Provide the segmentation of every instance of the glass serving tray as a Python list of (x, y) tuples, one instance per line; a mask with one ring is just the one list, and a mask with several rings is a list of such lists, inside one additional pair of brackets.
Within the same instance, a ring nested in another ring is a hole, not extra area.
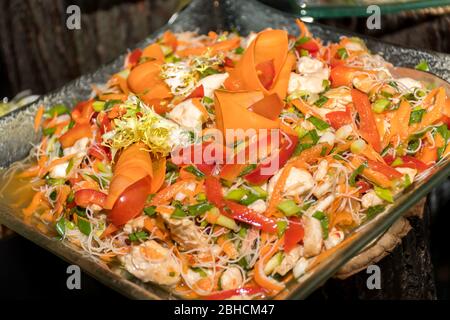
[[(446, 161), (427, 179), (411, 186), (389, 209), (358, 229), (334, 251), (301, 278), (288, 283), (286, 289), (277, 295), (274, 299), (294, 299), (305, 298), (334, 274), (345, 263), (357, 254), (362, 249), (372, 243), (381, 235), (407, 210), (450, 174), (450, 164)], [(298, 33), (292, 15), (278, 11), (253, 0), (246, 1), (232, 0), (221, 1), (201, 0), (194, 0), (190, 5), (171, 19), (170, 23), (137, 46), (144, 47), (168, 28), (176, 32), (195, 30), (201, 33), (207, 33), (210, 29), (215, 31), (235, 29), (244, 34), (269, 27), (286, 29), (293, 33)], [(0, 196), (0, 222), (13, 230), (72, 264), (77, 264), (86, 272), (106, 285), (131, 298), (142, 299), (177, 299), (168, 289), (149, 283), (143, 283), (135, 278), (123, 275), (81, 252), (73, 246), (57, 240), (54, 236), (43, 233), (34, 227), (24, 222), (18, 210)], [(102, 67), (96, 72), (81, 77), (58, 90), (41, 98), (38, 102), (30, 106), (26, 106), (0, 118), (0, 166), (5, 168), (13, 162), (24, 158), (28, 155), (32, 143), (36, 143), (40, 140), (33, 130), (34, 114), (39, 104), (52, 105), (58, 103), (72, 104), (74, 100), (85, 99), (91, 93), (91, 84), (104, 82), (123, 65), (124, 55), (111, 63)], [(448, 81), (450, 80), (450, 55), (399, 47), (368, 38), (364, 38), (372, 52), (380, 52), (388, 60), (398, 66), (411, 67), (423, 59), (427, 60), (433, 73)], [(342, 34), (353, 35), (329, 27), (313, 24), (309, 26), (314, 35), (326, 41), (337, 41)]]

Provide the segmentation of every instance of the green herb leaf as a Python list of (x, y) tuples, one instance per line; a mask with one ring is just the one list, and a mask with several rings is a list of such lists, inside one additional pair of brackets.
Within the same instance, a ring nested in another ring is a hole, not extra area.
[(349, 56), (349, 55), (346, 49), (344, 48), (339, 48), (337, 51), (338, 56), (339, 56), (341, 60), (348, 58)]
[(143, 231), (140, 231), (136, 232), (129, 234), (129, 239), (130, 241), (135, 242), (148, 239), (149, 234), (147, 232)]
[(193, 165), (190, 165), (183, 170), (185, 170), (190, 173), (197, 177), (198, 178), (204, 178), (205, 176), (205, 174), (198, 169)]
[(318, 107), (322, 107), (329, 99), (325, 96), (321, 95), (314, 103), (314, 105)]
[(385, 206), (383, 205), (375, 205), (377, 206), (372, 206), (367, 209), (366, 214), (366, 219), (369, 220), (376, 216), (378, 214), (384, 211), (385, 210)]
[(424, 114), (427, 111), (424, 109), (416, 109), (418, 110), (413, 110), (410, 115), (409, 124), (409, 125), (417, 123), (420, 123)]
[(148, 206), (150, 207), (145, 207), (144, 210), (144, 214), (150, 217), (154, 216), (156, 213), (156, 206)]

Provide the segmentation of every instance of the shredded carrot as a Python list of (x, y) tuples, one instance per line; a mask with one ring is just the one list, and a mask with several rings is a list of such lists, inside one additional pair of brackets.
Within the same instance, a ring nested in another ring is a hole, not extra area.
[(273, 244), (268, 244), (264, 246), (261, 250), (260, 258), (255, 265), (254, 272), (254, 279), (257, 284), (266, 289), (270, 291), (275, 292), (281, 291), (285, 287), (284, 284), (277, 281), (269, 278), (265, 275), (264, 270), (264, 266), (273, 255), (278, 251), (280, 246), (284, 243), (284, 236), (279, 239)]
[(45, 110), (43, 105), (40, 105), (36, 113), (36, 115), (34, 121), (34, 130), (36, 133), (39, 129), (43, 116)]
[(44, 196), (43, 192), (39, 191), (34, 194), (34, 195), (31, 202), (28, 207), (24, 208), (22, 211), (25, 217), (28, 217), (32, 215), (40, 206), (43, 201), (44, 201), (43, 196)]

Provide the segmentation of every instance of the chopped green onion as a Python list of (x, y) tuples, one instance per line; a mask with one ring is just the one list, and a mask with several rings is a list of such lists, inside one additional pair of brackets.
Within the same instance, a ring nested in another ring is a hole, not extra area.
[(210, 210), (213, 208), (213, 205), (208, 202), (204, 202), (189, 206), (188, 209), (189, 214), (193, 216), (201, 215)]
[(325, 96), (321, 95), (314, 103), (314, 105), (318, 107), (322, 107), (329, 99)]
[(375, 101), (372, 106), (372, 110), (376, 113), (381, 113), (385, 111), (386, 109), (390, 104), (390, 100), (383, 98)]
[(201, 99), (203, 100), (202, 102), (207, 104), (211, 104), (215, 102), (214, 101), (212, 98), (205, 96)]
[(196, 200), (200, 202), (205, 201), (206, 201), (207, 197), (206, 199), (206, 194), (203, 192), (199, 193), (196, 197)]
[(409, 121), (409, 125), (417, 123), (420, 123), (424, 114), (427, 111), (424, 109), (416, 109), (411, 112)]
[(295, 45), (296, 46), (297, 46), (307, 43), (309, 40), (310, 42), (310, 37), (305, 37), (307, 36), (303, 37), (302, 37), (296, 40)]
[(56, 127), (51, 127), (53, 128), (44, 128), (43, 127), (42, 132), (44, 136), (48, 136), (53, 135), (56, 131)]
[(181, 209), (182, 208), (176, 207), (172, 213), (171, 216), (171, 218), (180, 219), (186, 217), (186, 213)]
[(408, 142), (407, 150), (409, 153), (413, 153), (417, 152), (420, 145), (420, 140), (418, 139), (414, 139)]
[(276, 223), (277, 225), (277, 234), (279, 238), (283, 235), (288, 225), (287, 221), (283, 220), (281, 220)]
[(278, 204), (277, 208), (281, 211), (287, 216), (290, 216), (295, 215), (301, 212), (301, 208), (292, 200), (288, 199), (286, 200), (284, 200)]
[(148, 206), (150, 207), (145, 207), (144, 210), (144, 214), (150, 217), (154, 216), (156, 213), (156, 206)]
[(330, 88), (331, 82), (329, 80), (325, 79), (322, 81), (322, 87), (326, 90), (328, 90)]
[(425, 71), (429, 71), (429, 66), (426, 60), (421, 60), (415, 67), (416, 70)]
[(306, 119), (313, 124), (318, 130), (322, 131), (330, 127), (330, 125), (326, 122), (316, 117), (312, 116)]
[(341, 59), (345, 59), (349, 57), (349, 55), (346, 49), (344, 48), (339, 48), (337, 51), (337, 53), (340, 58)]
[(238, 189), (234, 189), (230, 191), (225, 195), (225, 199), (230, 200), (236, 201), (240, 201), (246, 194), (247, 196), (247, 190), (239, 188)]
[(78, 228), (80, 231), (82, 233), (88, 236), (90, 235), (91, 231), (91, 226), (90, 222), (86, 219), (82, 217), (78, 216), (77, 223)]
[(198, 267), (191, 267), (191, 271), (192, 270), (200, 275), (200, 277), (204, 278), (207, 277), (207, 274), (202, 268)]
[(136, 232), (129, 234), (129, 240), (133, 242), (138, 242), (136, 241), (144, 240), (148, 239), (149, 234), (147, 232), (143, 231), (140, 231)]
[(396, 166), (402, 165), (403, 164), (403, 160), (399, 157), (397, 157), (391, 164), (391, 166), (395, 167)]
[(368, 208), (366, 212), (366, 219), (369, 220), (376, 216), (378, 214), (384, 211), (385, 210), (385, 206), (383, 205), (376, 205)]
[(301, 57), (308, 56), (309, 56), (309, 51), (305, 49), (301, 49), (300, 51), (300, 55)]
[(235, 49), (235, 54), (242, 54), (244, 52), (244, 48), (240, 47), (239, 47)]
[(259, 199), (262, 199), (259, 196), (254, 193), (251, 192), (249, 193), (239, 201), (239, 203), (247, 206), (253, 203)]
[(72, 169), (74, 165), (74, 162), (72, 157), (69, 161), (68, 165), (66, 169), (66, 175), (68, 175)]
[(47, 111), (45, 113), (47, 116), (52, 117), (70, 113), (70, 111), (68, 107), (63, 104), (56, 104)]
[(108, 110), (113, 107), (117, 104), (121, 104), (123, 102), (120, 100), (109, 100), (105, 102), (103, 110)]
[(382, 188), (377, 186), (374, 186), (374, 190), (377, 196), (382, 199), (388, 202), (393, 203), (394, 201), (393, 195), (391, 190)]
[(279, 251), (270, 259), (264, 267), (264, 272), (267, 276), (268, 275), (274, 271), (276, 267), (280, 265), (283, 259), (283, 253), (280, 251)]
[(405, 188), (409, 187), (412, 183), (411, 179), (409, 175), (410, 174), (406, 174), (405, 176), (405, 180), (403, 186)]
[(65, 235), (65, 231), (66, 219), (63, 217), (61, 217), (56, 223), (55, 227), (58, 234), (62, 237), (66, 236)]
[(197, 177), (197, 178), (201, 178), (205, 177), (205, 174), (194, 166), (192, 165), (190, 165), (183, 170), (185, 170), (190, 173)]
[(258, 186), (253, 186), (249, 188), (251, 189), (250, 190), (261, 198), (264, 199), (266, 199), (268, 195), (267, 191), (265, 191), (262, 187)]
[(312, 216), (313, 217), (320, 221), (322, 229), (323, 237), (325, 239), (327, 239), (329, 235), (329, 224), (328, 217), (324, 212), (320, 211), (316, 211)]
[(248, 165), (243, 169), (239, 175), (239, 177), (245, 176), (246, 175), (253, 171), (256, 167), (256, 164), (252, 164)]
[(92, 106), (94, 110), (94, 111), (99, 112), (103, 110), (104, 110), (105, 106), (105, 102), (103, 101), (94, 101), (92, 105)]
[(363, 172), (366, 167), (366, 164), (361, 164), (360, 166), (353, 171), (349, 179), (349, 185), (353, 187), (354, 186), (356, 185), (356, 180), (357, 176), (359, 176)]

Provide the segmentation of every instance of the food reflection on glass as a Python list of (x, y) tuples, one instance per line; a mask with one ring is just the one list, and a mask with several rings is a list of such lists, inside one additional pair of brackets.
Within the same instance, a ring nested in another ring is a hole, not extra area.
[(343, 243), (356, 228), (385, 210), (405, 188), (429, 175), (437, 163), (448, 156), (450, 101), (442, 87), (432, 88), (414, 79), (393, 77), (389, 71), (390, 64), (368, 50), (361, 39), (343, 37), (336, 43), (325, 43), (311, 34), (299, 19), (300, 36), (289, 35), (286, 31), (269, 29), (243, 37), (234, 32), (199, 34), (188, 32), (174, 34), (168, 31), (145, 49), (136, 49), (127, 55), (123, 68), (104, 84), (93, 84), (93, 94), (70, 108), (63, 104), (39, 107), (35, 119), (35, 132), (42, 131), (42, 138), (26, 160), (14, 164), (3, 173), (4, 185), (3, 195), (20, 208), (24, 219), (42, 230), (78, 247), (99, 261), (141, 280), (165, 286), (176, 295), (186, 298), (218, 299), (237, 298), (270, 298), (283, 290), (290, 278), (300, 278)]

